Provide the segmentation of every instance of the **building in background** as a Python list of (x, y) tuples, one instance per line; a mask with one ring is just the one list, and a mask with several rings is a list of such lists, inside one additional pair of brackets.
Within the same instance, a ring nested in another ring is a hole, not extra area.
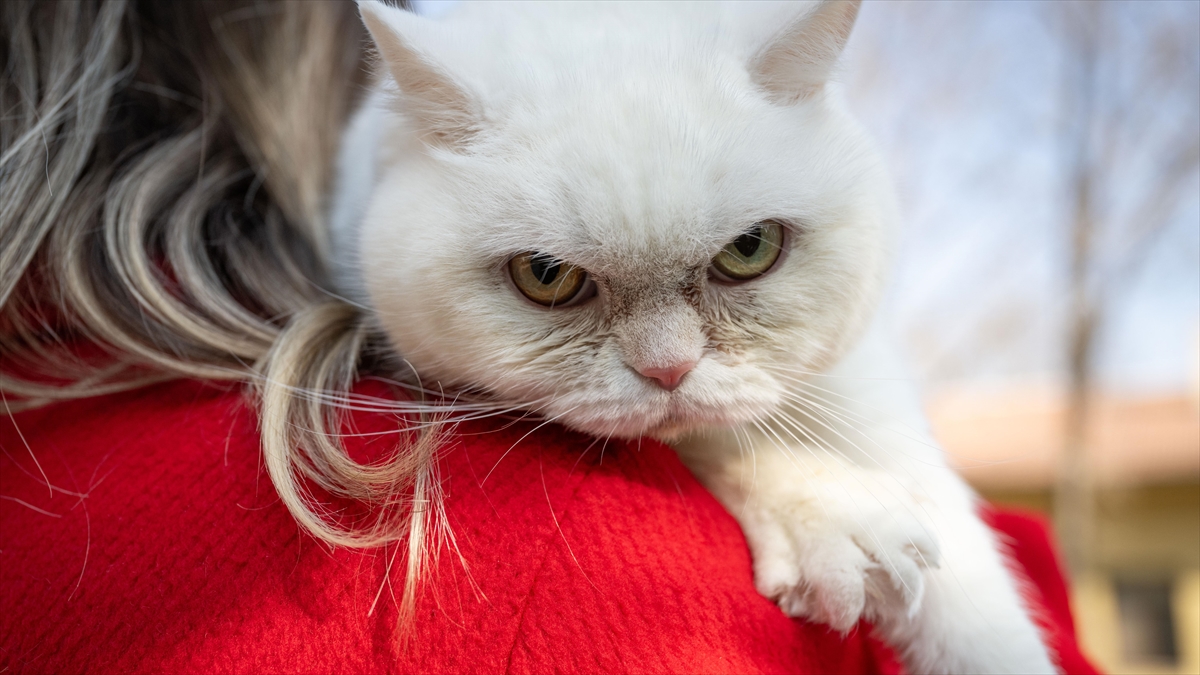
[[(1073, 598), (1083, 646), (1107, 671), (1117, 673), (1200, 673), (1200, 399), (1195, 395), (1158, 395), (1097, 396), (1085, 438), (1094, 474), (1094, 509), (1090, 515), (1088, 565), (1073, 579)], [(990, 501), (1051, 513), (1062, 455), (1067, 400), (1062, 389), (1041, 383), (986, 388), (946, 387), (929, 397), (928, 408), (934, 431), (970, 482)]]

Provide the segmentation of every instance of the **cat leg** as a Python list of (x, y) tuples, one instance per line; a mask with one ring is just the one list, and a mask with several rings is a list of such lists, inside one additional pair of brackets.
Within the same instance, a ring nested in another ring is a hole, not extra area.
[(756, 588), (792, 616), (803, 616), (845, 633), (862, 617), (889, 611), (911, 616), (920, 607), (925, 588), (925, 569), (939, 564), (939, 544), (909, 488), (883, 472), (860, 468), (836, 456), (815, 452), (799, 444), (790, 445), (757, 432), (742, 435), (741, 449), (721, 431), (711, 436), (691, 439), (676, 446), (685, 462), (740, 523), (752, 553)]
[(717, 432), (676, 444), (683, 460), (740, 523), (753, 556), (756, 588), (789, 615), (808, 618), (845, 633), (863, 617), (875, 623), (882, 637), (899, 650), (912, 673), (1054, 673), (1054, 668), (997, 549), (994, 536), (975, 514), (972, 493), (945, 464), (918, 462), (884, 469), (863, 467), (827, 440), (808, 444), (763, 427), (751, 432)]
[(795, 393), (804, 403), (781, 411), (779, 418), (804, 423), (825, 447), (859, 466), (874, 468), (905, 482), (924, 521), (939, 541), (940, 565), (923, 570), (925, 594), (915, 613), (904, 608), (903, 597), (875, 604), (879, 613), (870, 616), (884, 638), (899, 649), (912, 673), (1046, 673), (1055, 672), (1040, 635), (1020, 595), (1018, 582), (1005, 563), (995, 534), (977, 516), (977, 498), (963, 480), (948, 466), (944, 452), (932, 438), (916, 390), (884, 334), (874, 330), (824, 378), (796, 385)]
[(939, 537), (941, 558), (938, 568), (925, 570), (925, 595), (915, 615), (907, 616), (893, 610), (897, 603), (880, 603), (881, 613), (872, 618), (881, 637), (899, 649), (911, 673), (1056, 673), (1039, 631), (1031, 619), (1019, 592), (1019, 582), (1006, 565), (995, 534), (976, 515), (974, 499), (969, 489), (954, 476), (957, 486), (941, 486), (934, 502), (927, 505), (929, 521)]

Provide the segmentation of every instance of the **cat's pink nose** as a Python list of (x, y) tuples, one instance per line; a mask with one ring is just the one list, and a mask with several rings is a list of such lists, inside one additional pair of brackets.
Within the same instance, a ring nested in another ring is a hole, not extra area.
[(661, 368), (638, 368), (637, 372), (646, 377), (654, 380), (663, 388), (669, 391), (676, 389), (685, 375), (696, 366), (697, 361), (693, 360)]

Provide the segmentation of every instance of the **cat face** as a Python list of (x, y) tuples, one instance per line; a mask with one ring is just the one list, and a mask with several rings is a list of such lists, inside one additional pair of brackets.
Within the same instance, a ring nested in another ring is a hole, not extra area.
[[(795, 74), (807, 61), (776, 74), (759, 72), (772, 47), (739, 45), (738, 35), (713, 37), (721, 17), (679, 13), (667, 31), (630, 26), (624, 13), (596, 6), (554, 9), (554, 23), (514, 13), (501, 21), (523, 23), (513, 33), (542, 38), (528, 52), (481, 38), (492, 54), (453, 54), (441, 65), (431, 50), (413, 47), (434, 28), (387, 8), (363, 6), (367, 23), (395, 77), (394, 110), (380, 114), (378, 176), (356, 237), (363, 284), (385, 332), (428, 387), (481, 392), (594, 435), (671, 437), (700, 428), (739, 424), (768, 415), (785, 400), (791, 379), (824, 367), (855, 339), (876, 299), (884, 258), (884, 234), (891, 217), (889, 189), (870, 146), (821, 84)], [(477, 14), (436, 29), (481, 36), (490, 25)], [(540, 282), (569, 284), (560, 298), (537, 294)], [(816, 11), (795, 20), (812, 33)], [(731, 270), (729, 260), (763, 267)]]

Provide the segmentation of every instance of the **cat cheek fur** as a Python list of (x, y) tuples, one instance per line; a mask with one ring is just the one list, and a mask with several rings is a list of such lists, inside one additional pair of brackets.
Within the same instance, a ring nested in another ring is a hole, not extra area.
[[(386, 173), (363, 222), (360, 252), (368, 298), (397, 349), (426, 380), (452, 388), (479, 388), (526, 406), (544, 400), (544, 412), (586, 432), (637, 436), (652, 431), (669, 415), (693, 426), (734, 423), (765, 414), (778, 402), (779, 384), (762, 365), (810, 371), (835, 358), (873, 302), (877, 278), (869, 263), (883, 260), (878, 238), (860, 235), (884, 225), (878, 214), (848, 211), (840, 215), (847, 225), (817, 223), (793, 238), (796, 248), (767, 277), (739, 287), (720, 287), (695, 278), (711, 255), (707, 251), (693, 260), (677, 260), (672, 243), (639, 242), (627, 232), (612, 233), (596, 247), (579, 246), (551, 235), (573, 221), (571, 213), (552, 214), (541, 222), (517, 222), (512, 203), (529, 203), (541, 188), (487, 174), (445, 177), (426, 159), (399, 165)], [(602, 293), (584, 306), (550, 310), (530, 306), (504, 281), (505, 254), (547, 248), (572, 251), (561, 257), (592, 261)], [(633, 372), (637, 366), (686, 360), (703, 357), (678, 393), (686, 400), (668, 406), (665, 394)], [(483, 184), (490, 185), (497, 204), (478, 198)], [(733, 220), (754, 222), (752, 214)]]

